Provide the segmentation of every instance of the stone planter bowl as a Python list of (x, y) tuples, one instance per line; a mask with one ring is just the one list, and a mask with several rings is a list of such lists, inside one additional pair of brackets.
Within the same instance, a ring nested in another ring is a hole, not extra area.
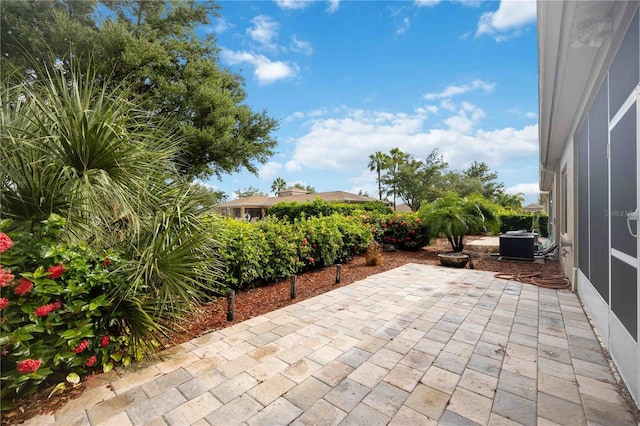
[(445, 253), (441, 254), (437, 254), (442, 265), (450, 267), (464, 268), (469, 261), (469, 257), (467, 254), (457, 253)]

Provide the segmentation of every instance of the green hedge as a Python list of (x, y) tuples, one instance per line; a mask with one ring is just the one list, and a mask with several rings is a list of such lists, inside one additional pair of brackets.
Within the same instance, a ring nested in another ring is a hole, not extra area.
[(253, 223), (215, 216), (206, 219), (212, 234), (221, 240), (220, 252), (221, 258), (226, 265), (223, 282), (228, 286), (235, 288), (249, 287), (282, 279), (295, 273), (321, 265), (327, 266), (339, 262), (346, 262), (355, 255), (364, 251), (373, 238), (370, 227), (358, 218), (334, 214), (329, 216), (298, 219), (291, 223), (283, 219), (269, 217), (265, 220)]
[[(499, 215), (500, 221), (500, 232), (504, 233), (508, 231), (525, 230), (531, 230), (533, 221), (533, 213), (525, 213), (507, 212)], [(548, 216), (543, 214), (538, 214), (538, 223), (541, 236), (548, 236)]]
[(329, 216), (333, 214), (340, 214), (346, 216), (364, 212), (369, 212), (390, 213), (391, 209), (387, 207), (384, 203), (378, 201), (362, 204), (333, 203), (325, 201), (317, 197), (313, 202), (300, 203), (295, 201), (293, 202), (281, 202), (274, 205), (268, 209), (267, 214), (280, 219), (287, 219), (291, 221), (305, 217)]

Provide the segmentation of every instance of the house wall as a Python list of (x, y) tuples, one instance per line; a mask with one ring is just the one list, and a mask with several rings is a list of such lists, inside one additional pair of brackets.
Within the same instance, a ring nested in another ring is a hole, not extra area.
[[(638, 342), (640, 324), (638, 240), (628, 231), (638, 232), (637, 222), (627, 226), (627, 215), (638, 207), (638, 170), (640, 146), (639, 136), (640, 72), (640, 25), (637, 9), (634, 18), (615, 54), (602, 73), (603, 77), (591, 94), (589, 103), (581, 116), (573, 140), (569, 141), (563, 160), (573, 165), (573, 210), (567, 212), (576, 218), (575, 227), (572, 244), (573, 256), (576, 266), (577, 289), (606, 346), (636, 402), (640, 401), (640, 353)], [(561, 260), (566, 273), (571, 264), (566, 256)], [(556, 172), (556, 189), (560, 196), (561, 179)]]

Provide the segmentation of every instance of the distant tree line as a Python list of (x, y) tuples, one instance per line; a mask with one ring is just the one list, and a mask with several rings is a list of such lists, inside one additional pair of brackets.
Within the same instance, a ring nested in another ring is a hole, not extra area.
[(461, 197), (466, 197), (472, 194), (478, 194), (492, 202), (507, 208), (520, 209), (524, 200), (523, 194), (506, 194), (504, 184), (498, 181), (498, 175), (488, 167), (487, 163), (474, 161), (469, 167), (460, 171), (449, 169), (449, 166), (435, 148), (425, 159), (417, 159), (411, 154), (403, 152), (397, 148), (393, 148), (387, 153), (377, 151), (369, 156), (368, 168), (376, 173), (376, 179), (379, 200), (387, 199), (396, 205), (399, 198), (416, 212), (423, 202), (432, 202), (447, 192), (452, 192)]

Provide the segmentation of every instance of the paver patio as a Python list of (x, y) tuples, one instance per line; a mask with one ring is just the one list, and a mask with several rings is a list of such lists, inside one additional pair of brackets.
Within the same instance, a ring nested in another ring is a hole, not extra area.
[(103, 425), (287, 425), (385, 425), (474, 425), (478, 424), (507, 425), (628, 425), (635, 424), (630, 407), (621, 396), (613, 374), (575, 294), (497, 279), (490, 272), (410, 264), (203, 336), (162, 353), (158, 361), (96, 377), (88, 391), (53, 414), (32, 419), (28, 424)]

